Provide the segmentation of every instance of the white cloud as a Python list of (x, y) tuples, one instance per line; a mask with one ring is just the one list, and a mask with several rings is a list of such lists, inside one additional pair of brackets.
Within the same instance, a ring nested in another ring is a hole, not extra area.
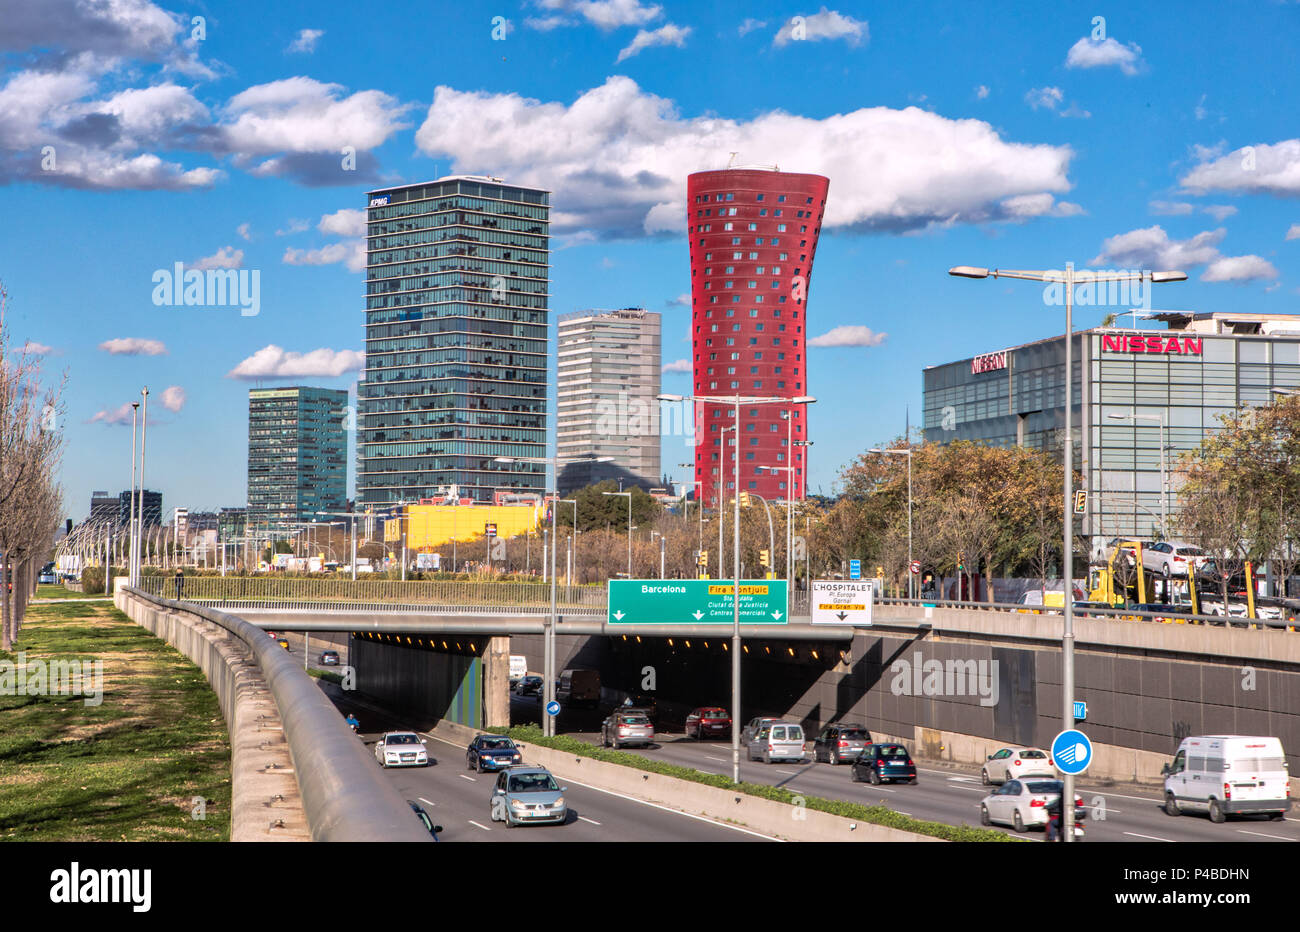
[(290, 218), (285, 229), (276, 231), (276, 236), (284, 236), (291, 235), (306, 231), (310, 225), (308, 219)]
[(1201, 278), (1204, 282), (1242, 282), (1265, 279), (1277, 279), (1278, 270), (1268, 261), (1257, 255), (1249, 255), (1219, 258), (1209, 264)]
[(314, 52), (318, 41), (324, 34), (324, 30), (306, 28), (301, 30), (290, 44), (287, 51), (291, 53), (305, 53), (309, 54)]
[(323, 215), (318, 225), (318, 230), (323, 233), (349, 237), (364, 237), (366, 232), (366, 214), (365, 210), (344, 208), (331, 214)]
[(1103, 243), (1102, 252), (1090, 261), (1093, 266), (1112, 264), (1131, 269), (1174, 270), (1208, 263), (1219, 257), (1218, 245), (1227, 233), (1223, 228), (1203, 232), (1185, 240), (1172, 240), (1160, 225), (1138, 229), (1106, 239)]
[(679, 48), (683, 47), (686, 39), (692, 31), (691, 27), (681, 27), (672, 23), (668, 23), (653, 31), (639, 30), (630, 44), (621, 50), (617, 58), (617, 63), (636, 55), (645, 48), (656, 46), (675, 46)]
[(868, 21), (858, 20), (822, 6), (818, 14), (793, 17), (784, 24), (774, 38), (773, 45), (779, 47), (795, 42), (845, 39), (850, 46), (856, 46), (869, 38)]
[(592, 228), (605, 236), (639, 236), (649, 233), (685, 231), (686, 175), (703, 169), (724, 167), (730, 152), (754, 153), (788, 171), (816, 172), (833, 179), (823, 224), (830, 228), (877, 229), (919, 229), (933, 223), (981, 222), (1003, 218), (1002, 202), (1017, 195), (1066, 192), (1072, 187), (1066, 173), (1073, 153), (1070, 147), (1006, 142), (988, 122), (971, 119), (953, 120), (916, 108), (865, 108), (815, 119), (778, 111), (761, 113), (748, 120), (682, 116), (671, 101), (645, 92), (628, 77), (612, 76), (602, 85), (584, 92), (571, 105), (533, 100), (513, 94), (437, 88), (426, 118), (416, 134), (417, 145), (426, 155), (452, 161), (453, 171), (476, 171), (487, 165), (509, 181), (546, 188), (565, 209), (552, 212), (552, 232), (562, 235)]
[(170, 386), (163, 391), (160, 396), (160, 400), (163, 407), (172, 412), (179, 412), (186, 402), (187, 398), (185, 390), (179, 386)]
[(692, 362), (688, 359), (680, 359), (675, 361), (663, 364), (660, 370), (664, 373), (688, 373), (692, 372)]
[(878, 333), (865, 326), (857, 325), (843, 325), (834, 328), (822, 335), (810, 338), (807, 342), (809, 346), (818, 347), (873, 347), (881, 345), (887, 338), (887, 333)]
[(762, 21), (752, 18), (746, 18), (738, 28), (738, 34), (743, 37), (750, 32), (759, 29), (765, 28), (767, 24), (766, 21)]
[(659, 17), (663, 8), (656, 4), (643, 4), (636, 0), (538, 0), (537, 5), (542, 9), (558, 13), (576, 14), (603, 31), (607, 31), (626, 26), (641, 26)]
[(571, 24), (564, 17), (556, 15), (542, 17), (529, 17), (525, 19), (525, 25), (530, 28), (539, 31), (546, 32), (562, 26)]
[(349, 240), (342, 242), (329, 244), (317, 249), (303, 249), (287, 248), (282, 260), (287, 265), (325, 265), (343, 263), (349, 272), (362, 272), (366, 266), (366, 253), (364, 240)]
[(98, 411), (89, 419), (87, 423), (101, 422), (107, 424), (120, 426), (132, 423), (134, 416), (132, 403), (125, 403), (114, 410), (105, 409)]
[(251, 241), (251, 224), (246, 222), (237, 226), (237, 232), (240, 237), (247, 241)]
[(1300, 239), (1300, 223), (1297, 223), (1290, 226), (1285, 236), (1285, 240), (1289, 241), (1291, 240)]
[(187, 268), (200, 270), (217, 269), (241, 269), (244, 254), (243, 250), (238, 250), (230, 246), (224, 246), (211, 256), (202, 258), (188, 265)]
[(1238, 210), (1235, 206), (1229, 205), (1206, 205), (1201, 207), (1201, 211), (1215, 218), (1216, 220), (1221, 221), (1228, 217), (1236, 214)]
[(152, 61), (165, 61), (179, 52), (177, 41), (189, 19), (163, 10), (148, 0), (112, 0), (108, 2), (86, 2), (82, 0), (43, 0), (38, 3), (6, 4), (4, 30), (0, 32), (0, 52), (27, 52), (34, 48), (58, 48), (66, 51), (92, 53), (105, 58), (137, 58)]
[(986, 85), (981, 85), (976, 88), (976, 93), (977, 99), (984, 100), (990, 95), (990, 90)]
[(1067, 201), (1056, 202), (1052, 194), (1038, 193), (1013, 196), (1003, 200), (1001, 204), (1002, 212), (1007, 219), (1020, 221), (1042, 216), (1050, 216), (1065, 217), (1078, 215), (1085, 212), (1080, 205)]
[(1066, 67), (1075, 68), (1085, 68), (1118, 66), (1125, 75), (1132, 76), (1137, 74), (1142, 63), (1140, 46), (1135, 43), (1122, 44), (1112, 37), (1100, 41), (1085, 37), (1078, 40), (1069, 50), (1066, 61)]
[(53, 347), (36, 341), (29, 340), (24, 343), (19, 352), (25, 354), (35, 356), (42, 356), (47, 355), (52, 352)]
[(1171, 202), (1159, 200), (1149, 202), (1148, 206), (1151, 213), (1158, 216), (1181, 216), (1190, 215), (1195, 209), (1193, 204), (1185, 202)]
[(325, 377), (338, 377), (364, 368), (365, 361), (363, 353), (350, 350), (337, 351), (326, 348), (320, 348), (304, 354), (285, 350), (278, 345), (270, 344), (242, 361), (227, 374), (228, 378), (250, 380), (270, 378)]
[(667, 303), (671, 306), (689, 306), (691, 301), (691, 297), (690, 293), (682, 293), (675, 297), (676, 298), (669, 299)]
[(1300, 195), (1300, 139), (1291, 139), (1272, 144), (1251, 145), (1220, 156), (1218, 148), (1195, 147), (1194, 153), (1202, 162), (1180, 179), (1180, 183), (1185, 189), (1197, 193), (1212, 191), (1230, 191), (1291, 196)]
[(1025, 100), (1035, 111), (1041, 107), (1053, 110), (1064, 100), (1063, 93), (1059, 87), (1049, 86), (1047, 87), (1031, 89), (1025, 96)]
[(162, 355), (168, 352), (164, 343), (158, 340), (139, 338), (114, 338), (99, 344), (98, 348), (113, 355)]

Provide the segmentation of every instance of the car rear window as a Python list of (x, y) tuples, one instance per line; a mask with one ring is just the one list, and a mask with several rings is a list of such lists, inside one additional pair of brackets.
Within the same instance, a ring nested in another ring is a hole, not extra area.
[(845, 729), (840, 731), (840, 738), (848, 740), (869, 740), (869, 735), (865, 730), (859, 729)]
[(1061, 781), (1036, 781), (1025, 784), (1030, 794), (1058, 794), (1062, 791), (1063, 785)]
[(711, 719), (722, 718), (726, 718), (726, 711), (721, 709), (705, 709), (700, 712), (701, 718), (707, 718)]
[(1043, 752), (1038, 750), (1028, 750), (1024, 751), (1021, 751), (1019, 755), (1021, 759), (1045, 759), (1047, 755)]
[(1181, 555), (1200, 556), (1205, 555), (1205, 551), (1198, 547), (1192, 546), (1181, 546), (1177, 548), (1177, 553)]
[(885, 745), (879, 747), (879, 755), (882, 757), (889, 757), (907, 759), (909, 756), (906, 749), (898, 745)]
[(772, 738), (775, 740), (801, 740), (804, 738), (801, 726), (794, 726), (774, 726), (772, 729)]
[(624, 715), (620, 717), (620, 724), (639, 726), (648, 726), (650, 723), (648, 717), (644, 715)]

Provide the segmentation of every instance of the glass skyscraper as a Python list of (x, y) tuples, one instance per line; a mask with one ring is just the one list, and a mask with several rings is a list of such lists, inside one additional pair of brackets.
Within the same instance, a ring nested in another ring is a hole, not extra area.
[(370, 191), (367, 210), (366, 373), (358, 388), (358, 503), (369, 506), (436, 497), (440, 488), (456, 485), (461, 496), (489, 503), (497, 489), (544, 491), (546, 470), (543, 464), (493, 462), (498, 457), (545, 457), (547, 450), (547, 408), (549, 241), (549, 192), (482, 176), (450, 176), (431, 182)]
[(307, 387), (253, 388), (249, 390), (248, 504), (246, 518), (249, 528), (281, 526), (296, 522), (329, 521), (316, 511), (343, 511), (346, 504), (347, 471), (346, 466), (347, 439), (344, 423), (348, 401), (348, 391)]

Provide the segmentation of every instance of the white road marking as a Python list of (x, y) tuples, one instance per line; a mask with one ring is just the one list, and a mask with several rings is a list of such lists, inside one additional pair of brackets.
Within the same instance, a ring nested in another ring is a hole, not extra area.
[(777, 770), (773, 772), (791, 775), (797, 775), (799, 771), (794, 771), (777, 769)]
[(1237, 830), (1241, 833), (1255, 835), (1261, 837), (1266, 837), (1286, 841), (1294, 841), (1295, 839), (1283, 836), (1271, 835), (1271, 834), (1255, 832), (1247, 830)]
[(473, 825), (485, 831), (492, 831), (489, 827), (477, 822), (473, 820), (468, 820), (469, 824)]
[(727, 762), (725, 758), (720, 758), (709, 755), (703, 755), (708, 759), (724, 763)]
[(465, 774), (458, 774), (459, 778), (465, 779), (471, 782), (477, 782), (476, 778), (469, 776)]
[(425, 803), (431, 807), (437, 805), (429, 800), (423, 797), (417, 797), (420, 801)]
[(978, 792), (984, 793), (985, 795), (989, 795), (991, 788), (987, 788), (980, 786), (972, 786), (956, 785), (951, 788), (953, 788)]
[(1172, 842), (1173, 840), (1126, 831), (1124, 834), (1145, 839), (1166, 842)]
[(587, 822), (594, 825), (600, 826), (601, 823), (592, 819), (579, 815), (578, 818), (583, 821)]
[(901, 810), (893, 810), (900, 814), (911, 817), (912, 815), (911, 813), (905, 812)]

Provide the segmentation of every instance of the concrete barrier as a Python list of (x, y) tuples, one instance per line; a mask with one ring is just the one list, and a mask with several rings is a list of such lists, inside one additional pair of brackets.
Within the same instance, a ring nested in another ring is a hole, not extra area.
[(237, 618), (209, 609), (150, 596), (120, 581), (114, 599), (118, 608), (139, 624), (177, 648), (203, 670), (217, 696), (232, 739), (232, 840), (427, 841), (431, 838), (332, 705), (307, 674), (261, 630)]
[[(814, 842), (938, 842), (942, 839), (863, 822), (819, 811), (569, 753), (524, 742), (523, 746), (525, 762), (545, 767), (561, 780), (566, 779), (722, 822), (735, 823), (756, 832), (789, 841)], [(443, 721), (430, 733), (455, 744), (467, 745), (480, 731)]]

